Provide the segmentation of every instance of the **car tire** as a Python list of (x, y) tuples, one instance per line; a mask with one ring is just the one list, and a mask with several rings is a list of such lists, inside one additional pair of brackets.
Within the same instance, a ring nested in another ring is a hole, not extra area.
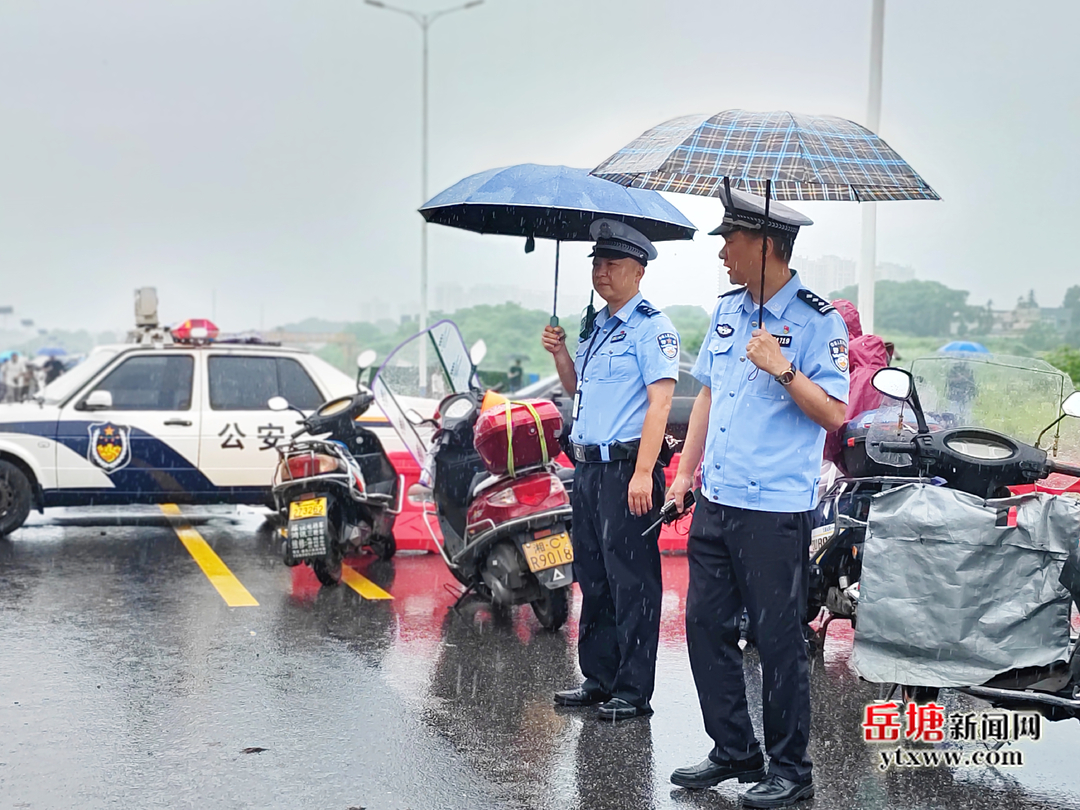
[(0, 537), (6, 536), (20, 528), (28, 517), (32, 504), (33, 495), (30, 481), (26, 474), (17, 465), (5, 460), (0, 460)]

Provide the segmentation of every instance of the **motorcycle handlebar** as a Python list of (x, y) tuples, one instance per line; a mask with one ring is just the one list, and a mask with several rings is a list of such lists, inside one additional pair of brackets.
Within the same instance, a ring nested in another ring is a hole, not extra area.
[(305, 424), (305, 426), (296, 431), (291, 434), (291, 439), (295, 439), (307, 432), (308, 432), (308, 428)]
[(916, 451), (916, 446), (914, 442), (889, 442), (883, 441), (878, 444), (880, 452), (913, 455)]
[(1054, 473), (1059, 473), (1080, 478), (1080, 467), (1079, 467), (1050, 460), (1049, 463), (1050, 471)]

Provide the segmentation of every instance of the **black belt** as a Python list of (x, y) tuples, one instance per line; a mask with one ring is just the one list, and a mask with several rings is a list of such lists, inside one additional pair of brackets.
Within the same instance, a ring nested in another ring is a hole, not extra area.
[[(614, 442), (608, 445), (608, 461), (632, 460), (637, 456), (640, 440), (635, 440), (628, 442)], [(582, 445), (571, 443), (574, 462), (604, 462), (601, 445)]]

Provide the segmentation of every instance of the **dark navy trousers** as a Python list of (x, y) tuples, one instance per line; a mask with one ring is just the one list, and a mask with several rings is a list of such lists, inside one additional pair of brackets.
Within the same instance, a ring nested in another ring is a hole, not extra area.
[(689, 582), (686, 606), (686, 631), (688, 651), (706, 729), (716, 745), (709, 757), (718, 762), (745, 759), (761, 751), (748, 712), (739, 627), (744, 606), (748, 613), (760, 656), (765, 747), (770, 761), (770, 772), (801, 783), (811, 778), (811, 763), (807, 756), (810, 722), (809, 666), (802, 626), (808, 587), (811, 514), (763, 512), (719, 505), (699, 496), (688, 540)]
[(577, 463), (573, 487), (573, 519), (574, 575), (583, 595), (578, 640), (579, 665), (585, 678), (583, 689), (617, 697), (641, 707), (647, 706), (654, 688), (662, 593), (658, 527), (643, 537), (642, 532), (658, 519), (665, 492), (663, 469), (656, 465), (653, 474), (653, 509), (643, 517), (635, 517), (628, 508), (628, 489), (636, 464), (632, 459), (602, 463)]

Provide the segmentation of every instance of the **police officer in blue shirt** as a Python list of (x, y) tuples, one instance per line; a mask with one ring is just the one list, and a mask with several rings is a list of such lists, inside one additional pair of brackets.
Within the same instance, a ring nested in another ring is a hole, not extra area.
[(572, 451), (576, 465), (573, 493), (574, 574), (583, 594), (578, 645), (580, 667), (586, 679), (580, 687), (555, 694), (555, 704), (576, 707), (596, 705), (601, 719), (618, 720), (651, 714), (662, 595), (658, 527), (642, 536), (658, 518), (666, 480), (658, 463), (679, 365), (679, 338), (669, 319), (643, 299), (638, 289), (647, 262), (656, 258), (656, 250), (645, 236), (625, 223), (601, 218), (589, 229), (594, 240), (592, 278), (594, 289), (607, 303), (571, 360), (561, 327), (545, 328), (543, 346), (552, 353), (563, 387), (574, 396)]
[[(813, 795), (812, 769), (807, 750), (810, 722), (809, 669), (803, 631), (811, 524), (825, 435), (843, 424), (848, 388), (846, 326), (836, 309), (806, 289), (788, 265), (796, 233), (811, 221), (785, 205), (771, 202), (769, 213), (763, 323), (758, 323), (764, 215), (764, 199), (732, 190), (721, 226), (712, 232), (725, 238), (720, 256), (736, 289), (721, 296), (692, 373), (704, 385), (694, 405), (677, 474), (669, 494), (680, 505), (701, 462), (702, 484), (688, 540), (689, 582), (686, 609), (687, 645), (706, 730), (716, 745), (701, 764), (676, 770), (670, 781), (685, 788), (706, 788), (728, 779), (757, 783), (741, 798), (747, 807), (783, 807)], [(763, 716), (768, 772), (748, 714), (738, 627), (745, 606), (756, 635), (763, 676)]]

